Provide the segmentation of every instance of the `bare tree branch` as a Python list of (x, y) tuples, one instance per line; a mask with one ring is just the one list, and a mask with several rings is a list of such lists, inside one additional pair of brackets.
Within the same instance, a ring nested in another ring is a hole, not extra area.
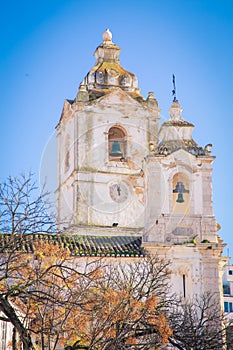
[(4, 183), (0, 184), (0, 232), (10, 234), (20, 234), (44, 232), (48, 233), (50, 232), (54, 232), (55, 226), (55, 215), (51, 213), (51, 204), (48, 200), (48, 192), (43, 192), (40, 194), (33, 178), (33, 174), (29, 173), (28, 175), (23, 174), (18, 177), (9, 177)]
[(183, 350), (222, 350), (224, 343), (224, 332), (225, 327), (224, 323), (225, 321), (218, 302), (217, 301), (216, 295), (210, 293), (206, 293), (200, 296), (196, 296), (189, 300), (178, 300), (176, 304), (173, 304), (170, 310), (170, 324), (173, 331), (173, 335), (169, 337), (170, 343), (178, 349)]

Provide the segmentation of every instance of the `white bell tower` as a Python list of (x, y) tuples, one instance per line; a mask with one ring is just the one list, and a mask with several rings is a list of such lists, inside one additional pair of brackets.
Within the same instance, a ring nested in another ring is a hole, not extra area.
[(173, 273), (172, 278), (172, 283), (176, 291), (185, 297), (209, 291), (215, 292), (222, 296), (221, 271), (225, 261), (222, 257), (222, 253), (224, 246), (217, 232), (219, 228), (213, 213), (212, 200), (212, 164), (215, 158), (211, 153), (211, 145), (207, 145), (204, 149), (195, 142), (192, 137), (194, 125), (182, 119), (182, 108), (175, 97), (170, 109), (170, 119), (161, 125), (159, 136), (160, 142), (157, 149), (146, 157), (145, 178), (145, 196), (146, 200), (145, 223), (143, 239), (143, 247), (152, 253), (157, 253), (171, 260)]
[(88, 73), (80, 85), (76, 98), (65, 102), (61, 118), (57, 127), (58, 135), (58, 151), (59, 155), (58, 176), (59, 186), (57, 192), (57, 211), (60, 227), (81, 226), (93, 231), (99, 228), (116, 226), (124, 233), (126, 229), (138, 232), (143, 229), (145, 216), (144, 179), (143, 162), (149, 151), (150, 147), (156, 148), (158, 140), (158, 127), (159, 113), (158, 104), (152, 92), (149, 93), (146, 101), (141, 94), (136, 76), (122, 67), (118, 57), (121, 49), (112, 42), (112, 33), (107, 29), (103, 35), (103, 41), (95, 51), (96, 64)]

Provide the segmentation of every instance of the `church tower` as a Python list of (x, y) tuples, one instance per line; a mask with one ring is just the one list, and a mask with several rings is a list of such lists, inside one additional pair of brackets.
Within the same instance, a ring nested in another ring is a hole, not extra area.
[(222, 270), (225, 260), (221, 257), (224, 246), (217, 232), (220, 227), (215, 218), (212, 205), (212, 164), (215, 158), (211, 153), (212, 144), (208, 144), (203, 148), (196, 143), (192, 137), (194, 125), (182, 119), (182, 109), (175, 95), (170, 110), (170, 119), (163, 123), (159, 132), (159, 143), (158, 148), (147, 156), (145, 167), (145, 201), (146, 215), (143, 240), (144, 247), (150, 252), (159, 254), (171, 260), (173, 272), (172, 281), (175, 291), (184, 296), (199, 294), (209, 291), (222, 294), (221, 278)]
[(159, 112), (158, 103), (152, 91), (145, 100), (141, 94), (136, 76), (123, 68), (120, 64), (119, 58), (120, 48), (112, 42), (112, 33), (107, 29), (103, 35), (103, 41), (97, 48), (94, 54), (96, 61), (95, 65), (88, 73), (80, 85), (76, 98), (72, 100), (66, 100), (57, 129), (58, 149), (58, 173), (57, 208), (58, 224), (69, 233), (78, 235), (133, 236), (140, 237), (145, 252), (166, 257), (171, 261), (173, 291), (185, 297), (211, 290), (221, 296), (221, 271), (225, 261), (222, 257), (224, 245), (218, 235), (219, 226), (214, 216), (212, 204), (212, 164), (215, 158), (211, 154), (211, 145), (200, 146), (192, 139), (193, 124), (182, 119), (182, 109), (175, 95), (169, 112), (170, 118), (159, 127)]
[(67, 225), (94, 227), (109, 227), (116, 226), (124, 232), (124, 229), (141, 231), (144, 226), (145, 201), (144, 196), (144, 160), (149, 151), (149, 147), (157, 148), (159, 111), (157, 102), (152, 92), (150, 92), (146, 101), (142, 96), (138, 87), (137, 77), (123, 68), (120, 64), (118, 57), (121, 49), (112, 42), (112, 35), (108, 29), (103, 33), (103, 42), (97, 48), (95, 52), (96, 64), (88, 73), (80, 85), (75, 101), (65, 101), (61, 118), (57, 127), (59, 151), (59, 162), (58, 166), (59, 178), (58, 199), (57, 203), (58, 221)]

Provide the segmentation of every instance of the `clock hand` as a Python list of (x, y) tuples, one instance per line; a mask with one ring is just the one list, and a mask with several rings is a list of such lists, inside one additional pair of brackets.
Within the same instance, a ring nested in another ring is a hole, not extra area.
[(117, 188), (118, 196), (120, 196), (121, 189), (119, 185), (117, 185)]

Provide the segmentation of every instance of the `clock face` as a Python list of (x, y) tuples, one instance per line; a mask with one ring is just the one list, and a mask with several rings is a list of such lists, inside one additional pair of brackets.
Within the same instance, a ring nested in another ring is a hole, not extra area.
[(128, 187), (125, 183), (121, 182), (116, 182), (118, 183), (113, 183), (109, 188), (110, 198), (111, 196), (112, 200), (118, 203), (122, 203), (126, 201), (128, 197), (129, 193), (129, 191)]

